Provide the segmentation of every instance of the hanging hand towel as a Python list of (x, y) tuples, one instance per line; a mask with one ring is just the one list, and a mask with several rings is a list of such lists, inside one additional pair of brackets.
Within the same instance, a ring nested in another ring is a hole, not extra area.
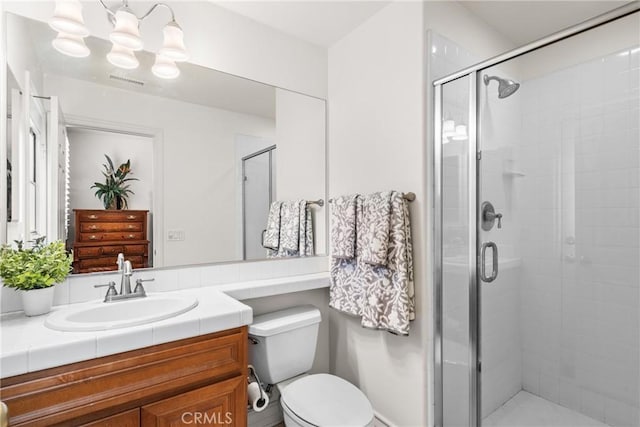
[(401, 335), (409, 335), (409, 322), (415, 319), (415, 304), (413, 274), (413, 257), (408, 204), (401, 193), (393, 192), (391, 199), (391, 216), (387, 263), (385, 267), (362, 264), (364, 271), (363, 275), (362, 304), (362, 326), (369, 328), (382, 329)]
[[(330, 280), (331, 281), (329, 303), (330, 307), (347, 314), (355, 316), (359, 316), (362, 314), (363, 298), (364, 271), (361, 266), (363, 264), (359, 260), (361, 253), (361, 245), (356, 245), (355, 249), (355, 257), (349, 259), (332, 257), (331, 261)], [(362, 222), (362, 197), (356, 195), (355, 200), (356, 205), (355, 210), (355, 230)]]
[(283, 250), (297, 253), (299, 249), (300, 229), (300, 201), (287, 201), (282, 203), (281, 218), (281, 228), (280, 245)]
[(299, 248), (298, 250), (299, 256), (311, 256), (314, 254), (313, 229), (311, 209), (309, 205), (306, 201), (299, 201), (300, 228), (299, 235)]
[(274, 202), (271, 203), (267, 221), (267, 226), (262, 245), (266, 248), (277, 251), (280, 245), (281, 212), (282, 202)]
[(351, 259), (355, 257), (356, 234), (356, 195), (336, 197), (331, 206), (331, 253), (333, 258), (340, 259)]
[(378, 192), (364, 197), (362, 205), (363, 213), (363, 219), (362, 226), (358, 228), (358, 245), (360, 245), (362, 253), (360, 261), (374, 265), (383, 266), (387, 264), (387, 252), (389, 244), (391, 201), (391, 192)]

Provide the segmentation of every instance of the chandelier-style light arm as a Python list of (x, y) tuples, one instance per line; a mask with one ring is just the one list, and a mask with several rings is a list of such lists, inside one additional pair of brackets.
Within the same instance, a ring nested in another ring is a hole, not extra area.
[(108, 7), (104, 2), (103, 0), (98, 0), (101, 4), (105, 10), (109, 15), (109, 19), (111, 20), (115, 18), (115, 12)]
[(175, 23), (175, 15), (173, 10), (168, 4), (164, 3), (156, 3), (149, 9), (150, 10), (140, 17), (138, 19), (142, 21), (143, 20), (151, 14), (157, 7), (161, 6), (165, 7), (170, 11), (171, 15), (171, 21)]

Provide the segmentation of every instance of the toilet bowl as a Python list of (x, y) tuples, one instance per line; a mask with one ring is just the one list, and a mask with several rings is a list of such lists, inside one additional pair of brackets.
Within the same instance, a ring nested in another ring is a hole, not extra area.
[(277, 386), (280, 391), (285, 427), (372, 427), (374, 418), (373, 409), (365, 394), (352, 384), (341, 378), (328, 374), (301, 375), (311, 370), (315, 354), (319, 324), (321, 320), (320, 312), (315, 306), (305, 305), (257, 316), (249, 327), (249, 334), (251, 338), (249, 354), (252, 363), (263, 382)]

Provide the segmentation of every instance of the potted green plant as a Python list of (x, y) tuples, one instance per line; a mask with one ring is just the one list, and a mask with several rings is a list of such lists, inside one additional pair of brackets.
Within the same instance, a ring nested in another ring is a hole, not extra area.
[(44, 236), (34, 239), (32, 247), (25, 248), (22, 241), (16, 241), (16, 249), (4, 244), (0, 249), (0, 277), (5, 287), (13, 288), (21, 293), (24, 311), (27, 316), (36, 316), (50, 312), (53, 300), (54, 285), (63, 281), (71, 271), (72, 259), (71, 255), (66, 252), (64, 242), (56, 241), (46, 244)]
[(128, 209), (128, 201), (127, 199), (130, 194), (135, 194), (130, 188), (129, 181), (139, 180), (128, 176), (131, 172), (131, 168), (130, 159), (123, 163), (116, 169), (110, 157), (105, 154), (105, 158), (107, 159), (107, 163), (103, 164), (104, 170), (102, 173), (106, 179), (104, 183), (95, 182), (90, 188), (97, 188), (95, 194), (103, 203), (105, 209)]

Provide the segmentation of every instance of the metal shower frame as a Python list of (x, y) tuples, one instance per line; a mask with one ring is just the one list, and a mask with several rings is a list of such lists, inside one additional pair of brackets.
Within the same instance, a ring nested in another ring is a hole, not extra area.
[(477, 202), (479, 194), (479, 172), (481, 154), (478, 150), (479, 127), (479, 109), (477, 103), (477, 87), (482, 83), (481, 74), (483, 70), (518, 57), (640, 11), (640, 0), (636, 0), (606, 13), (546, 37), (461, 70), (433, 82), (434, 92), (433, 104), (434, 118), (434, 146), (433, 150), (434, 166), (434, 215), (433, 234), (435, 242), (433, 262), (434, 268), (434, 394), (435, 413), (434, 418), (434, 427), (443, 427), (444, 417), (443, 411), (444, 401), (443, 393), (442, 312), (443, 259), (442, 248), (442, 195), (442, 121), (443, 117), (442, 104), (442, 86), (459, 78), (469, 77), (469, 156), (475, 155), (475, 161), (469, 160), (468, 188), (469, 220), (469, 274), (468, 278), (469, 312), (469, 385), (469, 425), (473, 427), (481, 425), (480, 345), (480, 311), (478, 258), (479, 228), (479, 207)]

